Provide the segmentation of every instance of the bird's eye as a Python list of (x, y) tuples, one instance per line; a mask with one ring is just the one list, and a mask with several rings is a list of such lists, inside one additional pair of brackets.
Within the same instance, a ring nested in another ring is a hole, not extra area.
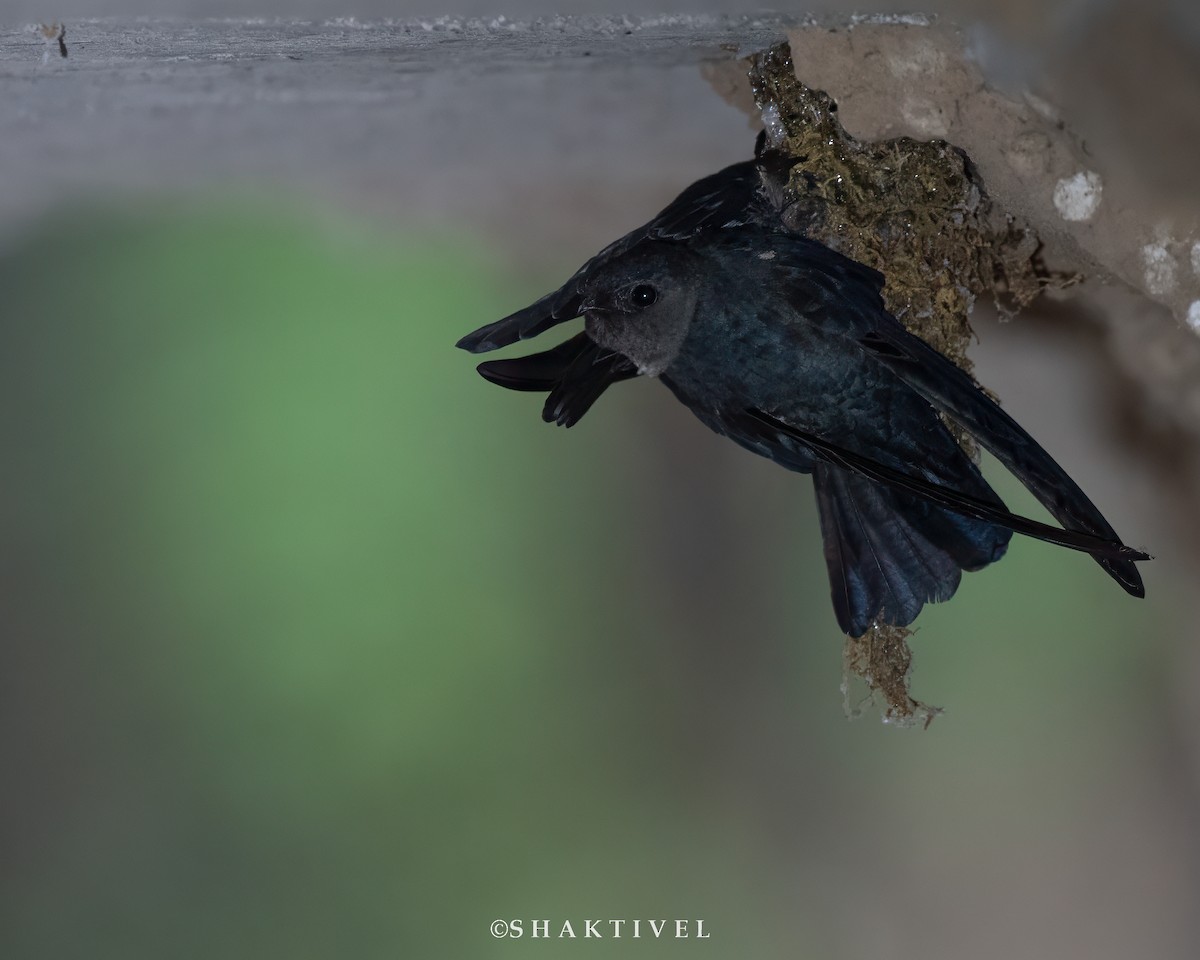
[(631, 289), (630, 294), (630, 299), (633, 305), (640, 308), (648, 307), (657, 301), (658, 297), (658, 293), (654, 286), (647, 284), (638, 284)]

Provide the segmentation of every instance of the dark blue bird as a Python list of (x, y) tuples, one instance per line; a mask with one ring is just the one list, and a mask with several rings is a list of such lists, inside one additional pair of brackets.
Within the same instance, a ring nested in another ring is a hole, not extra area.
[[(977, 570), (1001, 558), (1014, 531), (1089, 553), (1129, 594), (1142, 597), (1145, 589), (1133, 561), (1149, 557), (1124, 545), (1098, 510), (1056, 462), (957, 366), (905, 329), (883, 306), (881, 274), (814, 241), (783, 231), (760, 157), (694, 185), (658, 218), (591, 259), (564, 287), (526, 309), (464, 338), (459, 345), (474, 350), (493, 349), (582, 314), (586, 330), (545, 354), (481, 364), (481, 375), (506, 387), (549, 392), (544, 417), (569, 426), (578, 420), (609, 384), (638, 375), (656, 376), (711, 429), (792, 470), (813, 474), (836, 617), (847, 635), (861, 636), (875, 623), (906, 626), (927, 602), (949, 599), (965, 570)], [(1062, 529), (1011, 514), (938, 415), (952, 419), (1011, 470), (1062, 525)], [(700, 196), (716, 218), (679, 218), (690, 227), (672, 232), (654, 228), (675, 208), (692, 209)], [(711, 195), (718, 177), (732, 185), (728, 194)]]

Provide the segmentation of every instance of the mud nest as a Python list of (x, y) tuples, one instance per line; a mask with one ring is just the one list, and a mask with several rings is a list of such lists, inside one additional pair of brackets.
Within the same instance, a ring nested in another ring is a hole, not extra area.
[[(748, 57), (750, 82), (770, 146), (796, 159), (787, 187), (785, 225), (881, 272), (886, 279), (883, 295), (887, 307), (906, 327), (970, 373), (972, 366), (965, 353), (973, 335), (968, 316), (978, 297), (991, 297), (1003, 313), (1012, 314), (1058, 278), (1049, 277), (1037, 258), (1039, 239), (1028, 226), (992, 202), (966, 152), (943, 140), (918, 141), (908, 137), (860, 143), (842, 128), (832, 96), (799, 82), (787, 43)], [(881, 704), (885, 721), (927, 724), (938, 711), (911, 697), (909, 687), (912, 659), (908, 629), (877, 622), (860, 638), (847, 638), (844, 661), (847, 673), (861, 678)], [(966, 451), (977, 460), (975, 443), (951, 422), (947, 423)]]

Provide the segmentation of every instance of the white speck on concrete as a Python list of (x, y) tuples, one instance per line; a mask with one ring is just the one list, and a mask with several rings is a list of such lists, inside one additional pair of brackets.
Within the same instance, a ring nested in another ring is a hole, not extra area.
[(1189, 306), (1186, 318), (1188, 324), (1191, 329), (1198, 334), (1200, 334), (1200, 300), (1195, 300)]
[(1142, 253), (1145, 281), (1148, 292), (1153, 296), (1161, 297), (1170, 293), (1175, 288), (1177, 265), (1175, 259), (1161, 240), (1143, 245)]
[(759, 259), (768, 261), (775, 259), (776, 255), (776, 251), (766, 251), (758, 254)]
[(1070, 177), (1060, 179), (1055, 186), (1053, 193), (1053, 202), (1061, 217), (1066, 221), (1079, 222), (1090, 220), (1100, 206), (1103, 189), (1103, 181), (1099, 174), (1092, 171), (1082, 170)]
[(1200, 240), (1193, 243), (1190, 256), (1192, 269), (1197, 276), (1200, 276)]

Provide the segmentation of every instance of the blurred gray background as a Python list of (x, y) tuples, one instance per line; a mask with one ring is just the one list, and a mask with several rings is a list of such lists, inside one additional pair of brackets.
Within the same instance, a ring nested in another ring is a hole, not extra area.
[[(703, 79), (700, 64), (769, 43), (793, 17), (599, 18), (508, 30), (501, 24), (373, 22), (422, 12), (383, 4), (259, 5), (261, 15), (320, 18), (313, 23), (131, 19), (130, 14), (249, 17), (222, 4), (43, 6), (7, 4), (0, 41), (0, 288), (5, 295), (0, 404), (4, 668), (1, 673), (0, 955), (18, 957), (526, 956), (537, 945), (491, 938), (493, 918), (706, 917), (711, 940), (638, 944), (646, 955), (923, 958), (1194, 958), (1200, 950), (1200, 650), (1196, 628), (1200, 526), (1193, 419), (1147, 386), (1146, 357), (1195, 384), (1188, 354), (1156, 339), (1174, 321), (1129, 291), (1096, 283), (1002, 324), (984, 307), (977, 315), (977, 376), (1072, 473), (1129, 541), (1152, 549), (1145, 602), (1128, 599), (1086, 558), (1025, 540), (917, 622), (915, 694), (948, 710), (923, 733), (843, 718), (840, 655), (808, 483), (711, 435), (655, 383), (622, 384), (570, 432), (541, 425), (536, 401), (483, 384), (452, 344), (460, 334), (546, 292), (605, 242), (645, 219), (694, 178), (749, 155), (754, 127)], [(1022, 83), (1063, 64), (1089, 64), (1079, 123), (1134, 115), (1166, 138), (1165, 160), (1196, 156), (1192, 5), (1010, 2), (949, 11), (1001, 41)], [(72, 57), (46, 60), (26, 21), (67, 18)], [(1016, 509), (1037, 510), (993, 462), (984, 469)], [(634, 947), (581, 941), (552, 949), (608, 956)], [(505, 9), (509, 20), (570, 11), (558, 6)]]

